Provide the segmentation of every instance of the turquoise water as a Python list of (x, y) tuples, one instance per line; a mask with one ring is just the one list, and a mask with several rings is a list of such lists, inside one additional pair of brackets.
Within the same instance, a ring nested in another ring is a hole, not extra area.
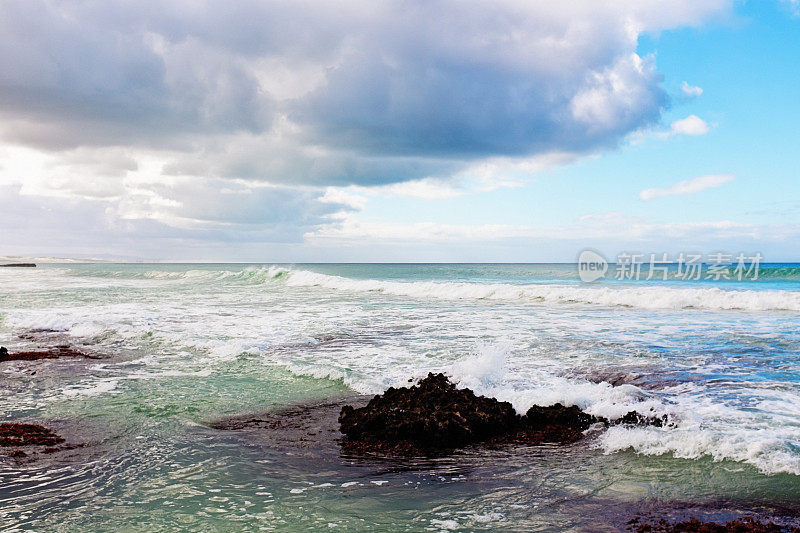
[[(0, 525), (9, 530), (480, 530), (484, 529), (613, 530), (640, 511), (704, 505), (729, 512), (746, 508), (794, 515), (800, 501), (800, 264), (762, 265), (759, 281), (606, 281), (584, 285), (574, 265), (411, 265), (53, 264), (34, 269), (0, 269), (0, 343), (13, 351), (48, 342), (67, 343), (104, 355), (104, 359), (0, 363), (0, 420), (41, 419), (81, 447), (27, 461), (0, 458)], [(443, 371), (477, 392), (510, 401), (520, 412), (535, 404), (569, 403), (606, 417), (633, 410), (668, 415), (674, 428), (618, 428), (595, 432), (569, 449), (468, 450), (454, 457), (400, 462), (342, 457), (332, 439), (295, 449), (272, 432), (218, 430), (214, 423), (227, 417), (383, 390), (432, 371)], [(35, 331), (34, 340), (18, 336)]]

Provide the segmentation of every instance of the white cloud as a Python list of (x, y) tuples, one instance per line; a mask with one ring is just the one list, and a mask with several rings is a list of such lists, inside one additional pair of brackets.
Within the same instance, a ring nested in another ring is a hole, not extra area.
[(673, 121), (668, 128), (664, 128), (655, 130), (649, 129), (642, 129), (632, 133), (628, 137), (628, 142), (634, 145), (639, 144), (652, 137), (659, 139), (667, 139), (672, 137), (681, 135), (692, 136), (701, 136), (706, 134), (711, 130), (711, 126), (706, 121), (695, 115), (691, 115), (685, 118)]
[[(34, 246), (51, 241), (50, 236), (64, 237), (61, 242), (69, 242), (68, 234), (103, 234), (102, 238), (86, 240), (97, 247), (95, 253), (105, 249), (115, 231), (119, 237), (136, 240), (138, 250), (151, 238), (183, 235), (198, 241), (237, 240), (256, 234), (262, 239), (300, 242), (303, 233), (330, 222), (330, 218), (364, 207), (354, 195), (331, 194), (317, 187), (296, 187), (244, 180), (199, 179), (194, 176), (165, 176), (160, 173), (160, 165), (133, 151), (141, 163), (134, 166), (124, 154), (114, 154), (98, 167), (94, 157), (105, 149), (80, 149), (56, 155), (44, 154), (30, 148), (16, 147), (1, 150), (0, 157), (6, 163), (0, 171), (0, 210), (4, 215), (3, 246)], [(114, 169), (119, 175), (107, 175), (109, 162), (116, 162)], [(43, 232), (38, 239), (34, 232)]]
[(429, 179), (418, 180), (405, 182), (380, 187), (375, 191), (386, 194), (409, 198), (418, 198), (427, 200), (448, 199), (463, 195), (467, 191), (460, 184), (450, 181), (439, 180)]
[(591, 73), (589, 82), (577, 92), (570, 102), (570, 111), (574, 119), (591, 132), (613, 132), (630, 131), (635, 128), (633, 123), (641, 120), (630, 106), (633, 101), (646, 108), (657, 108), (661, 105), (659, 100), (662, 96), (652, 91), (656, 74), (652, 58), (642, 58), (634, 53), (620, 58), (601, 72)]
[(707, 134), (710, 129), (708, 124), (701, 118), (695, 115), (691, 115), (686, 118), (674, 121), (670, 126), (668, 133), (669, 136), (674, 135), (678, 135), (699, 136)]
[(668, 241), (673, 243), (698, 242), (712, 243), (719, 241), (760, 239), (765, 235), (772, 235), (776, 240), (797, 237), (800, 232), (797, 227), (773, 225), (771, 231), (765, 226), (728, 220), (718, 220), (672, 223), (664, 223), (626, 215), (618, 211), (581, 216), (575, 223), (557, 226), (489, 224), (474, 225), (464, 224), (444, 224), (431, 222), (399, 223), (359, 221), (356, 214), (346, 215), (340, 224), (324, 226), (306, 235), (308, 242), (317, 245), (348, 245), (368, 243), (378, 244), (403, 243), (470, 243), (475, 244), (514, 240), (556, 240), (578, 242), (587, 247), (590, 243), (617, 242), (633, 246), (639, 243)]
[(789, 9), (794, 16), (800, 16), (800, 0), (781, 0)]
[(365, 207), (368, 200), (366, 197), (346, 191), (340, 188), (332, 187), (326, 188), (325, 193), (320, 199), (321, 202), (332, 203), (336, 203), (349, 206), (355, 210), (361, 210)]
[(716, 175), (706, 175), (697, 177), (679, 182), (667, 188), (651, 188), (640, 191), (639, 197), (645, 201), (666, 196), (694, 194), (710, 188), (715, 188), (720, 186), (733, 180), (735, 176), (728, 174), (718, 174)]
[(697, 86), (690, 85), (688, 82), (684, 81), (681, 86), (681, 89), (684, 95), (689, 98), (699, 97), (703, 94), (703, 90), (701, 87)]

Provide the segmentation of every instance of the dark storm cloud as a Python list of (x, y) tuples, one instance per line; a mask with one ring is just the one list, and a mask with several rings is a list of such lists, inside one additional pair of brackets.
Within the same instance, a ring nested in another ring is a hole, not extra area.
[[(646, 85), (636, 90), (641, 97), (621, 116), (598, 128), (573, 116), (571, 104), (576, 94), (560, 92), (544, 80), (535, 81), (519, 73), (510, 73), (491, 67), (469, 68), (456, 64), (407, 64), (401, 69), (381, 63), (370, 65), (354, 63), (349, 70), (339, 69), (330, 73), (328, 85), (318, 90), (299, 106), (301, 120), (314, 128), (315, 138), (341, 148), (357, 149), (370, 154), (438, 156), (468, 159), (493, 156), (524, 156), (555, 151), (579, 152), (616, 143), (622, 135), (656, 121), (667, 102), (666, 94), (655, 83), (655, 76), (641, 81)], [(599, 101), (597, 105), (614, 105)]]
[(138, 2), (4, 0), (0, 6), (0, 134), (4, 140), (49, 150), (89, 146), (145, 147), (173, 152), (169, 171), (191, 168), (197, 176), (245, 177), (277, 182), (368, 185), (452, 174), (471, 162), (489, 156), (527, 157), (550, 152), (583, 152), (613, 145), (628, 133), (658, 120), (667, 100), (653, 65), (635, 55), (638, 33), (698, 22), (727, 4), (722, 0), (600, 3), (586, 0), (570, 3), (500, 1), (492, 3), (440, 0), (399, 2), (213, 1)]
[[(114, 17), (116, 5), (110, 3), (21, 1), (0, 2), (0, 110), (5, 122), (6, 138), (26, 144), (54, 149), (87, 145), (140, 145), (162, 147), (183, 146), (185, 136), (233, 131), (262, 131), (270, 122), (269, 101), (261, 96), (257, 82), (228, 56), (208, 50), (190, 41), (173, 46), (168, 55), (159, 52), (160, 36), (149, 31), (143, 19)], [(141, 3), (139, 16), (144, 18), (149, 6)]]

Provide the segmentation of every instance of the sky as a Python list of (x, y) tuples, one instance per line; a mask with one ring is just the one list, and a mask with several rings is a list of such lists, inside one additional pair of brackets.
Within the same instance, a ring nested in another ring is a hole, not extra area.
[(0, 256), (100, 258), (122, 260), (282, 262), (569, 262), (588, 247), (613, 258), (618, 253), (760, 252), (767, 261), (800, 261), (800, 173), (797, 162), (800, 115), (800, 2), (796, 0), (576, 0), (568, 3), (536, 0), (286, 1), (79, 1), (1, 0), (0, 5)]

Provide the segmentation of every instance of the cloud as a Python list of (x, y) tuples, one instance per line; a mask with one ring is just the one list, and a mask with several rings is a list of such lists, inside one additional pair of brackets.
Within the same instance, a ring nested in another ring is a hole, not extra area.
[(379, 188), (377, 192), (394, 196), (432, 200), (453, 198), (462, 195), (467, 191), (461, 183), (429, 179), (420, 180), (393, 184)]
[(657, 121), (668, 100), (652, 60), (635, 54), (639, 34), (701, 23), (729, 8), (729, 0), (676, 0), (667, 7), (656, 1), (597, 2), (584, 0), (565, 5), (542, 2), (463, 3), (452, 0), (372, 2), (353, 0), (333, 4), (315, 1), (155, 2), (116, 3), (68, 1), (6, 0), (0, 6), (0, 138), (47, 151), (96, 146), (144, 147), (161, 152), (168, 172), (318, 185), (377, 184), (451, 176), (488, 157), (528, 157), (555, 152), (581, 153), (611, 147), (630, 132)]
[(701, 136), (707, 134), (711, 129), (711, 125), (696, 115), (691, 115), (685, 118), (673, 121), (668, 128), (650, 129), (643, 129), (632, 133), (628, 138), (628, 142), (634, 145), (641, 143), (652, 137), (662, 140), (681, 135), (692, 136)]
[(677, 120), (671, 123), (669, 130), (667, 136), (678, 135), (699, 136), (707, 134), (710, 129), (708, 124), (701, 118), (695, 115), (691, 115), (683, 119)]
[(757, 224), (733, 220), (702, 220), (694, 222), (664, 222), (617, 213), (600, 213), (562, 225), (444, 224), (432, 222), (394, 223), (357, 220), (357, 215), (348, 217), (345, 224), (324, 227), (306, 237), (308, 250), (325, 250), (328, 260), (357, 261), (431, 261), (462, 262), (509, 261), (513, 262), (574, 261), (578, 251), (588, 248), (598, 249), (610, 258), (623, 251), (650, 254), (693, 252), (711, 253), (716, 251), (760, 253), (771, 260), (789, 259), (786, 250), (800, 244), (800, 231), (797, 225), (789, 223)]
[(248, 225), (313, 227), (328, 222), (328, 217), (334, 214), (353, 210), (352, 206), (324, 197), (319, 191), (268, 185), (260, 185), (238, 182), (206, 180), (202, 181), (180, 179), (168, 184), (156, 183), (143, 183), (130, 188), (125, 198), (116, 207), (118, 216), (123, 219), (148, 219), (160, 221), (174, 227), (194, 229), (203, 229), (224, 227), (228, 229), (239, 227), (246, 231)]
[(681, 86), (681, 90), (684, 95), (688, 98), (700, 97), (703, 93), (703, 89), (701, 87), (688, 84), (688, 82), (684, 81)]
[(641, 199), (646, 201), (657, 198), (676, 195), (694, 194), (710, 188), (715, 188), (720, 186), (733, 180), (735, 176), (728, 174), (718, 174), (716, 175), (706, 175), (697, 177), (679, 182), (667, 188), (653, 188), (642, 190), (639, 195)]
[[(57, 187), (45, 180), (45, 185), (0, 184), (0, 210), (3, 214), (3, 250), (16, 250), (20, 253), (51, 253), (73, 249), (75, 253), (99, 255), (111, 252), (128, 257), (146, 255), (157, 257), (184, 252), (195, 243), (207, 246), (216, 243), (301, 243), (305, 233), (315, 230), (358, 208), (341, 197), (326, 197), (321, 191), (314, 189), (256, 184), (239, 180), (197, 180), (181, 178), (155, 181), (140, 178), (113, 182), (119, 187), (108, 194), (91, 190), (92, 183), (84, 179), (64, 180)], [(167, 242), (171, 243), (167, 249), (158, 249)]]
[(794, 16), (800, 16), (800, 0), (780, 0), (789, 10)]
[(551, 2), (511, 0), (483, 3), (452, 0), (371, 1), (265, 0), (191, 0), (126, 2), (6, 0), (0, 2), (0, 187), (4, 187), (8, 245), (44, 242), (56, 247), (71, 245), (88, 253), (114, 246), (150, 253), (159, 246), (177, 254), (175, 243), (300, 243), (305, 235), (341, 226), (365, 201), (361, 191), (435, 199), (523, 184), (533, 172), (616, 147), (629, 133), (657, 125), (670, 102), (653, 57), (636, 54), (640, 35), (702, 24), (730, 9), (732, 0), (644, 0)]
[(400, 223), (390, 222), (359, 221), (356, 215), (347, 215), (341, 225), (322, 227), (306, 235), (309, 242), (317, 244), (340, 245), (352, 245), (365, 242), (376, 243), (427, 243), (431, 244), (454, 243), (482, 243), (531, 240), (546, 241), (570, 241), (573, 246), (615, 242), (631, 246), (641, 243), (666, 242), (692, 243), (701, 242), (711, 245), (723, 241), (759, 240), (768, 234), (775, 241), (799, 237), (800, 231), (796, 226), (775, 224), (767, 226), (728, 220), (713, 220), (690, 222), (664, 223), (626, 215), (620, 212), (608, 212), (582, 216), (573, 223), (556, 226), (489, 224), (474, 225), (466, 224), (445, 224), (430, 222)]
[(324, 196), (323, 194), (319, 201), (324, 202), (338, 204), (352, 208), (354, 210), (361, 210), (366, 206), (367, 198), (363, 196), (338, 188), (332, 187), (326, 189)]

